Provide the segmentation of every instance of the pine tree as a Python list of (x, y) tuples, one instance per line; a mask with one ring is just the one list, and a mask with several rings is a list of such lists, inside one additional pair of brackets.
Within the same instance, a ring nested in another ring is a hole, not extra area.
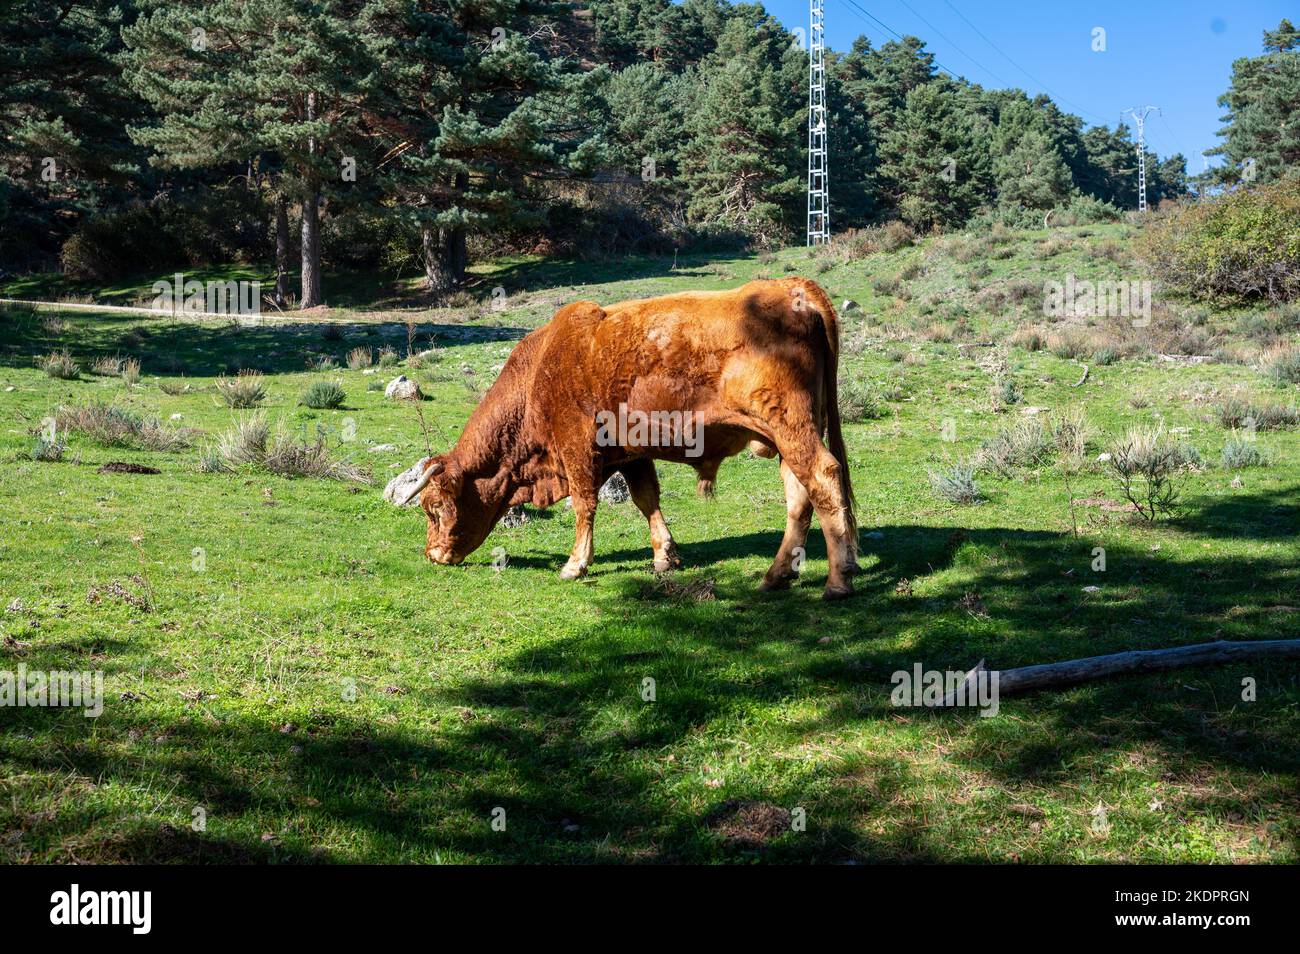
[(704, 63), (699, 74), (705, 85), (688, 120), (689, 141), (681, 160), (690, 193), (688, 212), (694, 220), (725, 223), (746, 228), (765, 242), (788, 238), (795, 230), (803, 193), (804, 152), (801, 137), (806, 135), (807, 109), (804, 94), (808, 58), (774, 19), (766, 18), (756, 26), (740, 17), (727, 22), (716, 51)]
[(900, 218), (919, 229), (962, 226), (991, 192), (989, 167), (990, 137), (987, 118), (977, 112), (969, 92), (946, 80), (938, 80), (915, 87), (907, 96), (905, 108), (882, 144), (882, 173), (894, 191), (892, 198)]
[(78, 0), (74, 2), (23, 0), (0, 8), (0, 224), (0, 260), (35, 264), (34, 254), (47, 257), (57, 249), (47, 239), (57, 243), (80, 217), (128, 199), (140, 174), (145, 156), (126, 136), (125, 125), (143, 118), (145, 105), (124, 89), (114, 55), (119, 48), (118, 28), (131, 9), (119, 0)]
[[(363, 180), (372, 164), (363, 127), (364, 107), (380, 79), (363, 43), (358, 43), (353, 20), (364, 15), (366, 4), (341, 0), (141, 0), (142, 17), (121, 31), (128, 50), (122, 56), (127, 82), (157, 110), (158, 122), (131, 128), (134, 139), (153, 150), (159, 164), (176, 168), (243, 167), (255, 159), (278, 171), (276, 188), (280, 202), (296, 202), (301, 216), (301, 308), (322, 304), (320, 230), (321, 202), (348, 196), (353, 183)], [(281, 203), (277, 231), (288, 223)], [(288, 245), (277, 235), (278, 249)]]
[(1277, 28), (1264, 34), (1264, 55), (1234, 61), (1229, 89), (1217, 101), (1229, 111), (1223, 118), (1225, 125), (1218, 134), (1226, 141), (1210, 153), (1224, 156), (1228, 163), (1217, 172), (1220, 181), (1230, 183), (1243, 180), (1266, 182), (1300, 174), (1300, 32), (1285, 18)]

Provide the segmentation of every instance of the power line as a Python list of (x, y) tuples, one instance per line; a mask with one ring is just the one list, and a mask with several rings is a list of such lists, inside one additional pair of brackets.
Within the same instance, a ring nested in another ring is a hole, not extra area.
[[(852, 0), (844, 0), (861, 15), (866, 17), (873, 21), (888, 33), (901, 42), (904, 38), (886, 24), (868, 12)], [(938, 69), (947, 74), (954, 80), (960, 80), (959, 76), (938, 61), (937, 57), (930, 53), (931, 60)]]
[(947, 43), (958, 53), (990, 76), (1002, 86), (1008, 88), (1012, 85), (995, 73), (989, 68), (968, 54), (959, 46), (911, 6), (904, 0), (897, 0), (901, 5), (915, 16), (943, 41)]
[(1064, 104), (1082, 113), (1100, 120), (1104, 126), (1108, 123), (1098, 115), (1056, 94), (1043, 83), (1023, 68), (987, 36), (956, 7), (948, 0), (944, 0), (945, 4), (991, 47), (1012, 65), (1016, 69), (1049, 95), (1054, 100)]

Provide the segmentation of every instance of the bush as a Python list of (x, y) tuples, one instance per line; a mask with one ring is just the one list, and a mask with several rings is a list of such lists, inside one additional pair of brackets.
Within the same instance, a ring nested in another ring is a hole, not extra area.
[(897, 220), (891, 220), (880, 229), (880, 247), (888, 253), (914, 244), (917, 237), (915, 230), (904, 222)]
[(838, 404), (841, 418), (846, 422), (854, 423), (883, 417), (885, 413), (875, 389), (864, 381), (853, 378), (841, 378), (838, 384)]
[(976, 469), (974, 464), (970, 462), (954, 461), (928, 471), (932, 488), (941, 496), (955, 504), (975, 504), (984, 498), (974, 478)]
[(1172, 513), (1179, 497), (1174, 478), (1183, 468), (1200, 463), (1200, 455), (1190, 446), (1170, 441), (1160, 429), (1133, 428), (1112, 446), (1110, 464), (1118, 480), (1123, 494), (1145, 520), (1154, 521), (1158, 515)]
[(67, 349), (36, 357), (36, 363), (49, 377), (58, 379), (71, 380), (77, 379), (80, 374), (80, 366), (73, 358)]
[(1265, 373), (1280, 387), (1296, 384), (1300, 384), (1300, 349), (1288, 344), (1272, 349), (1265, 358), (1264, 367)]
[(374, 361), (373, 353), (369, 347), (361, 346), (350, 350), (346, 357), (346, 362), (349, 369), (354, 370), (358, 370), (371, 367)]
[(97, 375), (109, 377), (119, 376), (122, 372), (125, 360), (120, 356), (101, 356), (94, 359), (91, 364), (91, 372)]
[(263, 412), (258, 412), (236, 420), (218, 440), (215, 446), (206, 449), (200, 454), (199, 469), (205, 472), (233, 471), (248, 466), (286, 477), (311, 477), (371, 483), (370, 473), (347, 461), (334, 459), (321, 436), (314, 441), (297, 438), (280, 420), (273, 432)]
[(1078, 408), (1068, 408), (1056, 417), (1051, 426), (1051, 437), (1059, 453), (1067, 457), (1082, 458), (1093, 435), (1092, 429), (1088, 424), (1082, 410)]
[(1261, 299), (1273, 302), (1285, 302), (1300, 297), (1300, 180), (1292, 179), (1250, 188), (1240, 187), (1219, 196), (1176, 208), (1173, 212), (1158, 217), (1140, 235), (1136, 247), (1157, 278), (1174, 288), (1200, 299), (1227, 301)]
[(1235, 469), (1268, 465), (1270, 461), (1266, 454), (1260, 450), (1254, 442), (1239, 436), (1235, 430), (1222, 449), (1221, 460), (1224, 467)]
[(1286, 406), (1279, 404), (1255, 404), (1236, 395), (1230, 395), (1218, 409), (1218, 416), (1222, 426), (1230, 428), (1242, 428), (1258, 430), (1279, 430), (1297, 426), (1300, 422), (1300, 409), (1294, 406)]
[(26, 456), (29, 460), (41, 462), (57, 462), (63, 459), (66, 449), (66, 442), (58, 440), (49, 440), (44, 437), (38, 437), (34, 443), (31, 449)]
[(96, 443), (109, 447), (121, 447), (154, 451), (174, 452), (192, 446), (190, 431), (164, 425), (155, 417), (143, 417), (127, 409), (115, 405), (93, 402), (85, 406), (68, 408), (60, 406), (55, 414), (56, 427), (65, 431), (83, 434)]
[(235, 378), (222, 377), (217, 380), (216, 387), (219, 396), (228, 407), (238, 409), (256, 408), (265, 398), (266, 392), (261, 373), (254, 370), (241, 370)]
[(345, 391), (341, 383), (336, 381), (318, 381), (309, 386), (302, 396), (302, 403), (312, 409), (335, 409), (341, 407), (346, 397)]
[(1001, 430), (996, 436), (984, 442), (972, 462), (977, 468), (991, 471), (1001, 476), (1010, 476), (1017, 468), (1035, 466), (1046, 460), (1050, 455), (1054, 445), (1053, 438), (1038, 418), (1022, 418), (1012, 426)]

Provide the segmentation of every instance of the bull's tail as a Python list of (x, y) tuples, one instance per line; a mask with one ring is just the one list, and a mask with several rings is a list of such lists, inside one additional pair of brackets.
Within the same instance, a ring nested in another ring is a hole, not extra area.
[(822, 317), (828, 352), (824, 382), (824, 397), (826, 413), (826, 438), (830, 452), (839, 466), (839, 483), (845, 506), (845, 520), (852, 561), (856, 565), (858, 549), (858, 533), (855, 513), (856, 501), (852, 486), (846, 446), (843, 438), (838, 399), (838, 361), (840, 349), (840, 324), (833, 304), (820, 285), (808, 280), (801, 280), (805, 295)]

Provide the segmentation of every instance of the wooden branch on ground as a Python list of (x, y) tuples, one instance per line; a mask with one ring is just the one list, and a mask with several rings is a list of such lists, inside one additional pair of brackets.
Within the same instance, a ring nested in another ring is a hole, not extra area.
[[(999, 696), (1051, 687), (1071, 685), (1126, 674), (1158, 672), (1207, 665), (1219, 665), (1247, 660), (1276, 659), (1300, 659), (1300, 639), (1247, 641), (1219, 641), (1158, 650), (1137, 650), (998, 671), (997, 691)], [(939, 706), (952, 706), (955, 700), (976, 698), (971, 692), (986, 669), (983, 659), (967, 674), (961, 687), (946, 696)]]
[(1071, 386), (1076, 388), (1080, 386), (1088, 379), (1089, 373), (1089, 367), (1084, 364), (1082, 375), (1079, 380)]

